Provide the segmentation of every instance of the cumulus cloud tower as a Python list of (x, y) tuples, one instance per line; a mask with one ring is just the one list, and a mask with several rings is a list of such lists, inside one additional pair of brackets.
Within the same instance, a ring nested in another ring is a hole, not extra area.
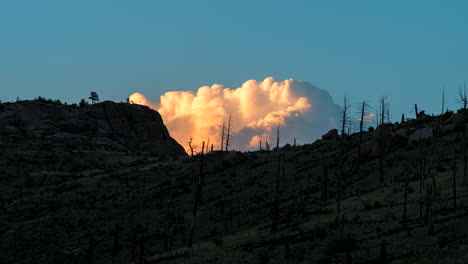
[(196, 93), (189, 91), (175, 91), (167, 92), (161, 96), (159, 102), (153, 102), (140, 93), (135, 93), (130, 96), (130, 102), (146, 105), (158, 111), (161, 115), (172, 136), (181, 144), (186, 146), (191, 136), (194, 144), (200, 148), (202, 141), (209, 142), (214, 145), (214, 149), (220, 149), (222, 128), (223, 122), (227, 123), (227, 118), (232, 117), (232, 137), (229, 149), (243, 150), (258, 149), (260, 139), (264, 142), (270, 138), (276, 138), (276, 127), (280, 125), (281, 137), (281, 145), (292, 142), (295, 137), (298, 143), (304, 143), (309, 142), (319, 137), (329, 129), (335, 127), (339, 118), (340, 107), (334, 103), (331, 97), (327, 92), (316, 87), (309, 83), (290, 79), (277, 81), (271, 76), (262, 81), (250, 80), (237, 89), (231, 89), (218, 84), (200, 87)]

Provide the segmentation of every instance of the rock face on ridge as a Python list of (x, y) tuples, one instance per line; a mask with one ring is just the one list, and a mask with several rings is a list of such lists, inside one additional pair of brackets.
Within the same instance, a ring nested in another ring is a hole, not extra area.
[(43, 138), (50, 142), (60, 142), (72, 146), (87, 146), (117, 150), (141, 151), (159, 154), (186, 155), (182, 146), (171, 137), (159, 113), (146, 106), (108, 101), (91, 105), (66, 105), (50, 101), (34, 100), (0, 104), (0, 134), (9, 135), (26, 136), (36, 138)]

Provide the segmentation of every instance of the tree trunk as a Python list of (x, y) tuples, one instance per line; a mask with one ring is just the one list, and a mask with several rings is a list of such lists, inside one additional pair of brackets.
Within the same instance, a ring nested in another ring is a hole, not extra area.
[(358, 155), (358, 179), (361, 175), (361, 154), (362, 142), (363, 126), (365, 111), (365, 102), (363, 102), (362, 105), (361, 114), (360, 127), (359, 136)]
[(194, 205), (192, 216), (192, 221), (190, 235), (189, 240), (188, 247), (192, 247), (193, 242), (193, 238), (195, 223), (195, 219), (197, 214), (198, 206), (199, 201), (201, 196), (201, 191), (203, 184), (203, 170), (204, 154), (203, 149), (204, 151), (205, 142), (203, 142), (202, 147), (201, 157), (200, 170), (197, 186), (196, 184), (196, 191)]
[(322, 197), (322, 201), (327, 202), (328, 200), (328, 168), (325, 164), (323, 167), (323, 182)]
[(409, 183), (407, 178), (405, 182), (404, 200), (403, 215), (403, 219), (402, 221), (404, 225), (406, 224), (407, 214), (407, 208), (408, 192), (408, 185)]
[(415, 104), (415, 112), (416, 120), (419, 120), (418, 111), (417, 104)]
[(274, 202), (273, 213), (272, 223), (271, 230), (270, 232), (273, 233), (277, 232), (277, 227), (279, 215), (279, 198), (280, 178), (280, 171), (281, 159), (278, 160), (278, 165), (276, 179), (275, 198)]
[(452, 177), (453, 183), (453, 208), (456, 209), (457, 209), (457, 202), (456, 185), (456, 156), (454, 155), (452, 168), (453, 172), (453, 179)]
[(113, 252), (112, 259), (112, 263), (114, 264), (115, 262), (115, 258), (118, 256), (119, 252), (119, 235), (120, 229), (119, 224), (116, 224), (115, 228), (114, 239)]

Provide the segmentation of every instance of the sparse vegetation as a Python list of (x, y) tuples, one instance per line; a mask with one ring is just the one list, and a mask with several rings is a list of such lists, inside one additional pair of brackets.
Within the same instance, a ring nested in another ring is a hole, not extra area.
[[(409, 137), (422, 138), (421, 128), (441, 129), (458, 115), (445, 110), (440, 127), (432, 122), (439, 117), (408, 119), (398, 125), (387, 123), (392, 140), (380, 163), (380, 153), (358, 148), (360, 144), (371, 144), (381, 127), (348, 135), (344, 127), (340, 136), (307, 144), (270, 150), (268, 140), (263, 141), (263, 150), (246, 153), (228, 151), (228, 133), (224, 133), (222, 151), (206, 152), (205, 144), (191, 157), (176, 157), (162, 153), (151, 153), (94, 145), (92, 140), (87, 140), (78, 145), (44, 136), (34, 136), (24, 129), (27, 120), (15, 120), (10, 124), (21, 132), (10, 133), (3, 125), (0, 129), (0, 200), (0, 259), (6, 263), (271, 263), (384, 263), (454, 263), (468, 259), (465, 248), (468, 243), (467, 213), (468, 187), (462, 180), (464, 169), (464, 156), (459, 144), (464, 141), (461, 130), (456, 130), (409, 143)], [(78, 133), (86, 139), (93, 131), (69, 128), (66, 133)], [(385, 170), (385, 184), (381, 184), (379, 169)], [(59, 104), (39, 97), (41, 103)]]

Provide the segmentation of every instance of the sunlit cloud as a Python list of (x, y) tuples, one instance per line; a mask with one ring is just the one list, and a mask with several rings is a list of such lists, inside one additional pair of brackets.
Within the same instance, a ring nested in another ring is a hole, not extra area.
[(218, 84), (200, 87), (196, 92), (188, 91), (171, 91), (161, 95), (158, 102), (151, 101), (140, 93), (134, 93), (129, 98), (131, 102), (146, 105), (158, 111), (161, 115), (171, 135), (175, 139), (187, 149), (187, 143), (192, 136), (194, 145), (201, 147), (203, 141), (212, 143), (215, 149), (220, 149), (223, 121), (227, 127), (228, 117), (232, 117), (230, 149), (243, 150), (258, 149), (260, 140), (275, 138), (274, 144), (270, 143), (272, 147), (276, 142), (276, 129), (280, 125), (280, 145), (293, 142), (295, 137), (298, 143), (306, 143), (318, 138), (329, 129), (336, 126), (340, 107), (333, 103), (331, 96), (327, 92), (316, 87), (309, 83), (290, 79), (286, 80), (276, 81), (272, 76), (262, 81), (251, 80), (247, 81), (239, 88), (231, 89)]

